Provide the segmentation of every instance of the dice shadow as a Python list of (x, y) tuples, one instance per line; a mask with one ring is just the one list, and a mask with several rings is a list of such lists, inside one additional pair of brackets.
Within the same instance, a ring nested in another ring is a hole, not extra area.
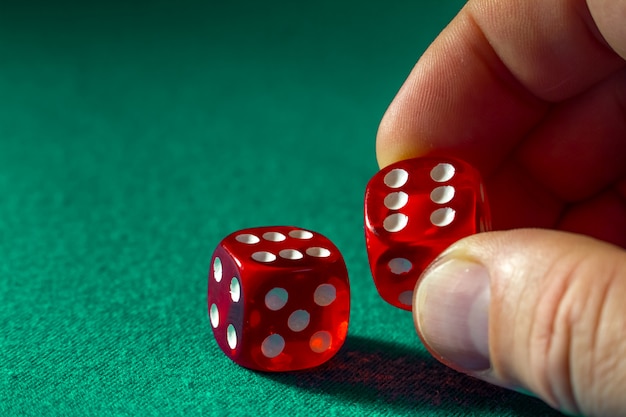
[(393, 409), (397, 412), (436, 409), (444, 409), (449, 414), (485, 411), (495, 415), (524, 416), (560, 416), (562, 415), (537, 399), (492, 385), (454, 371), (444, 366), (422, 351), (382, 341), (352, 335), (335, 357), (320, 367), (311, 370), (289, 373), (262, 373), (266, 378), (307, 391), (322, 393), (337, 397), (348, 403), (361, 403)]

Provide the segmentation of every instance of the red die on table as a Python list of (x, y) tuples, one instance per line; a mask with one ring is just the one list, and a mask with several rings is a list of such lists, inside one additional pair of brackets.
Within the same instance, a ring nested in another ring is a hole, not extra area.
[(222, 240), (213, 254), (208, 289), (208, 303), (210, 320), (216, 341), (225, 354), (238, 364), (251, 369), (266, 371), (288, 371), (315, 367), (327, 361), (340, 349), (347, 335), (350, 303), (349, 281), (345, 263), (339, 251), (329, 239), (317, 233), (293, 227), (279, 226), (245, 229), (232, 234)]
[(378, 291), (382, 298), (392, 305), (407, 310), (411, 309), (414, 288), (421, 272), (445, 249), (460, 238), (490, 229), (490, 214), (482, 180), (477, 170), (465, 162), (453, 159), (428, 157), (400, 161), (379, 171), (368, 183), (365, 196), (365, 221), (366, 243), (371, 271)]

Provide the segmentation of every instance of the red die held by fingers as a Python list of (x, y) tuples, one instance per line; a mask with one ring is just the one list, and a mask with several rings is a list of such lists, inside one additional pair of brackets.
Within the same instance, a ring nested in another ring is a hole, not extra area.
[(315, 232), (288, 226), (247, 228), (229, 235), (220, 242), (212, 257), (208, 289), (208, 304), (210, 321), (216, 341), (224, 353), (240, 366), (262, 371), (290, 371), (315, 367), (329, 360), (343, 346), (348, 330), (350, 302), (350, 290), (347, 270), (342, 255), (330, 240)]
[(490, 229), (490, 214), (482, 180), (478, 171), (466, 162), (449, 158), (426, 157), (400, 161), (381, 170), (368, 182), (365, 195), (365, 237), (371, 271), (378, 291), (383, 299), (394, 306), (407, 310), (411, 310), (414, 287), (420, 275), (431, 262), (445, 249), (460, 238)]

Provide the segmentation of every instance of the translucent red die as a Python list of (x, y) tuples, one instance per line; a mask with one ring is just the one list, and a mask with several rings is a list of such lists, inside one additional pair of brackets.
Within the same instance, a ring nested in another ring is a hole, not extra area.
[(368, 183), (365, 196), (365, 224), (366, 244), (371, 271), (378, 291), (382, 298), (392, 305), (407, 310), (411, 309), (414, 288), (420, 275), (431, 262), (445, 249), (460, 238), (490, 229), (490, 213), (482, 179), (478, 171), (466, 162), (449, 158), (426, 157), (400, 161), (379, 171)]
[(311, 231), (289, 226), (277, 226), (246, 229), (233, 233), (222, 240), (215, 250), (211, 262), (208, 290), (209, 316), (215, 339), (224, 353), (235, 362), (247, 368), (264, 371), (289, 371), (315, 367), (329, 360), (343, 345), (348, 331), (350, 300), (348, 273), (342, 256), (336, 246), (326, 237)]

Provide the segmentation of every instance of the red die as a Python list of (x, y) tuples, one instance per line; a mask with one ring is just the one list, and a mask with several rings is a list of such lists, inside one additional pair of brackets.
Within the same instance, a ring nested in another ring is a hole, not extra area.
[(217, 343), (227, 356), (244, 367), (265, 371), (288, 371), (309, 368), (322, 364), (337, 352), (346, 338), (349, 319), (350, 295), (348, 275), (345, 263), (339, 251), (332, 242), (320, 234), (292, 227), (281, 226), (255, 228), (238, 231), (224, 238), (213, 253), (208, 290), (208, 303), (210, 320)]
[(429, 158), (407, 159), (380, 170), (368, 183), (365, 196), (365, 220), (366, 242), (371, 271), (377, 288), (382, 298), (392, 305), (407, 310), (411, 309), (414, 286), (421, 273), (442, 251), (458, 239), (490, 228), (490, 214), (481, 177), (473, 167), (464, 162), (448, 158)]

